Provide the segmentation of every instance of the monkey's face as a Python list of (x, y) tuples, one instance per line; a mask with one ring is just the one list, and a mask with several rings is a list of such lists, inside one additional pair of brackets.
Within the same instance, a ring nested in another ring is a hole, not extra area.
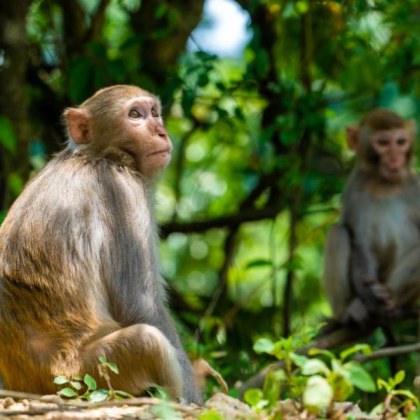
[(122, 123), (121, 149), (131, 154), (135, 159), (138, 170), (144, 175), (151, 176), (158, 172), (169, 164), (171, 158), (172, 144), (167, 132), (164, 127), (161, 112), (160, 104), (157, 99), (151, 96), (138, 96), (128, 100), (123, 106), (120, 116)]
[(390, 181), (398, 181), (403, 178), (407, 171), (407, 166), (409, 162), (409, 155), (412, 145), (412, 137), (406, 128), (394, 128), (396, 129), (382, 130), (372, 133), (371, 138), (371, 145), (375, 154), (378, 156), (378, 161), (380, 174), (386, 179)]

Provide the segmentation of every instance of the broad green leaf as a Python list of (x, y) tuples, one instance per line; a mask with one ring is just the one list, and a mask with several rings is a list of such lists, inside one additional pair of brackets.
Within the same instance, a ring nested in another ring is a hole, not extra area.
[(394, 378), (394, 384), (397, 385), (401, 383), (402, 383), (406, 376), (405, 371), (401, 370), (397, 372)]
[(263, 401), (263, 393), (261, 389), (248, 389), (244, 394), (244, 401), (252, 407), (256, 406), (262, 399)]
[(97, 384), (94, 378), (88, 374), (86, 374), (83, 379), (83, 381), (86, 385), (88, 388), (88, 390), (93, 391), (97, 389)]
[(311, 411), (319, 411), (323, 409), (327, 408), (332, 401), (333, 395), (333, 390), (327, 380), (320, 376), (316, 375), (309, 378), (304, 390), (303, 395), (303, 405)]
[(102, 389), (98, 389), (100, 390), (93, 391), (88, 397), (88, 400), (91, 402), (95, 403), (102, 402), (108, 399), (110, 395), (110, 391)]
[(296, 365), (297, 366), (301, 368), (306, 364), (309, 359), (305, 356), (294, 353), (293, 352), (290, 356), (291, 359)]
[(107, 362), (106, 365), (111, 371), (117, 374), (119, 374), (119, 370), (116, 364), (112, 362)]
[(356, 387), (363, 391), (368, 392), (375, 392), (376, 388), (375, 383), (371, 376), (361, 365), (352, 362), (345, 365), (345, 367), (349, 372), (349, 379), (352, 384)]
[(54, 383), (60, 385), (62, 385), (69, 382), (69, 378), (63, 375), (61, 375), (54, 378)]
[(67, 387), (62, 389), (58, 392), (58, 395), (69, 398), (74, 398), (78, 397), (78, 394), (72, 389)]
[(80, 382), (76, 381), (71, 381), (70, 384), (73, 388), (79, 391), (80, 389), (81, 391), (82, 385)]
[(271, 354), (275, 346), (275, 345), (270, 339), (264, 338), (259, 338), (255, 343), (253, 347), (254, 351), (257, 353), (266, 353)]
[(322, 374), (326, 376), (330, 371), (326, 364), (322, 361), (318, 359), (308, 359), (301, 368), (302, 374), (310, 376), (308, 375)]
[(226, 418), (218, 412), (215, 408), (212, 408), (212, 409), (204, 411), (198, 416), (198, 420), (223, 420)]

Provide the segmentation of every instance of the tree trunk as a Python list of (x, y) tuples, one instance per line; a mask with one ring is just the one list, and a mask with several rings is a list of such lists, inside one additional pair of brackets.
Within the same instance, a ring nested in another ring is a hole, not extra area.
[(27, 66), (26, 27), (26, 18), (31, 0), (0, 0), (0, 52), (2, 58), (0, 64), (0, 116), (6, 117), (12, 123), (15, 140), (15, 149), (13, 153), (5, 148), (0, 140), (0, 203), (1, 209), (7, 208), (13, 199), (13, 192), (10, 188), (10, 176), (12, 172), (19, 177), (22, 181), (26, 180), (29, 173), (27, 106), (25, 98), (25, 82)]

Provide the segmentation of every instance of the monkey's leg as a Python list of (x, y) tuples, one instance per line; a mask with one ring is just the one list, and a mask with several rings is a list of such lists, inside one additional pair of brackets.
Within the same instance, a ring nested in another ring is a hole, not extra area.
[[(119, 375), (110, 373), (112, 388), (125, 391), (135, 395), (139, 395), (149, 388), (157, 385), (165, 388), (173, 398), (182, 398), (182, 377), (181, 368), (177, 358), (177, 351), (159, 329), (147, 324), (136, 324), (111, 333), (88, 344), (82, 352), (82, 359), (81, 374), (88, 373), (98, 379), (97, 365), (99, 364), (98, 357), (105, 356), (107, 360), (116, 364), (119, 370)], [(106, 386), (105, 382), (99, 378), (100, 386)]]
[(390, 274), (387, 285), (395, 301), (398, 308), (406, 307), (415, 303), (420, 296), (420, 262), (419, 258), (420, 252), (420, 246), (417, 246), (403, 256), (399, 260)]
[(328, 235), (325, 249), (324, 266), (324, 274), (323, 278), (325, 291), (333, 311), (334, 317), (340, 322), (345, 316), (348, 307), (354, 295), (350, 287), (349, 271), (350, 257), (350, 239), (347, 231), (342, 225), (334, 225), (331, 229)]

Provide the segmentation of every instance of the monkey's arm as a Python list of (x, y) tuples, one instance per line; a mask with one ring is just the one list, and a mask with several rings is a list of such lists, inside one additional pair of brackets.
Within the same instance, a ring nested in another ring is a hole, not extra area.
[[(394, 299), (387, 286), (379, 281), (378, 274), (378, 270), (376, 258), (368, 247), (366, 243), (360, 242), (357, 236), (352, 240), (352, 247), (350, 267), (350, 279), (351, 285), (354, 289), (356, 296), (359, 297), (369, 313), (392, 316), (396, 308)], [(360, 304), (354, 307), (360, 309)]]

